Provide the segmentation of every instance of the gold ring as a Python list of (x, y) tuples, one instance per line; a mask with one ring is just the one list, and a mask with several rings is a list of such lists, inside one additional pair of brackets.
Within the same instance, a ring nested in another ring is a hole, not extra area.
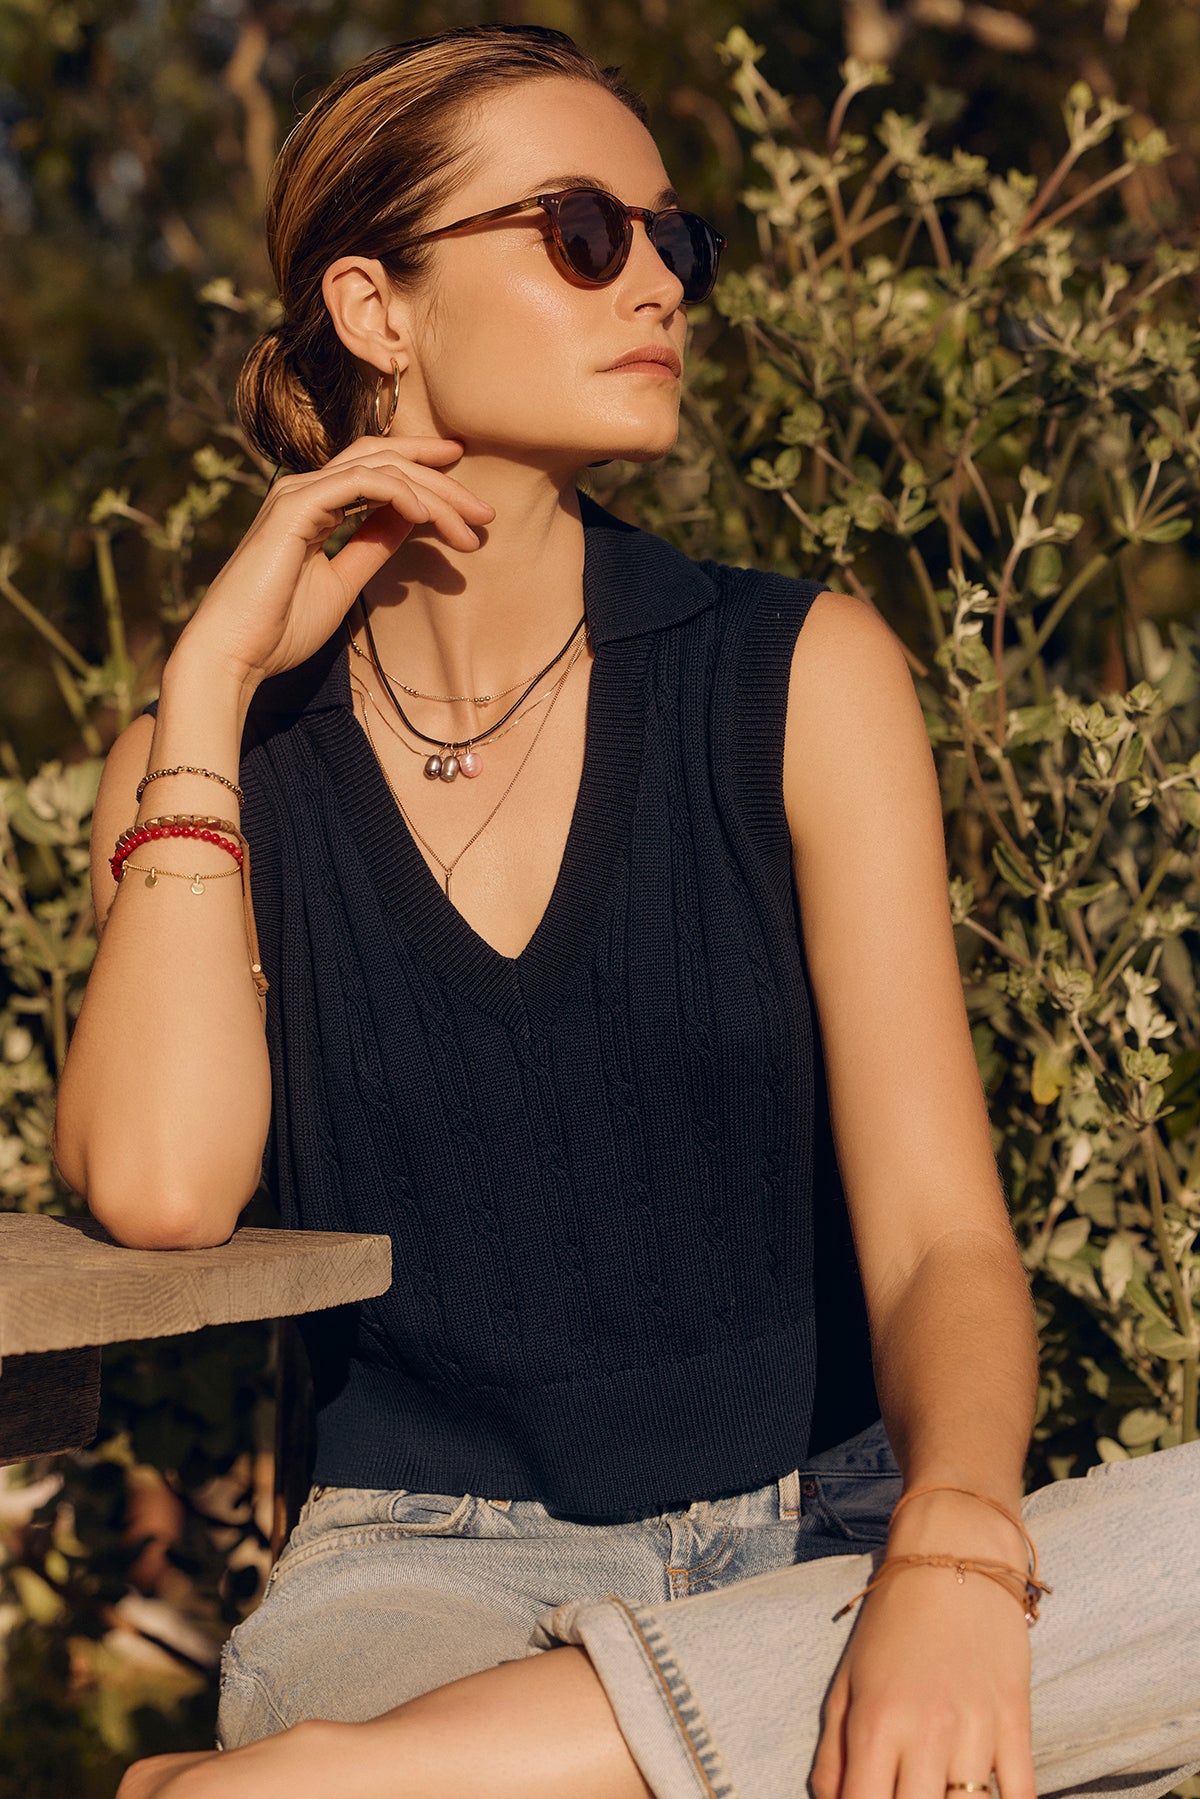
[(991, 1780), (985, 1782), (969, 1781), (961, 1781), (946, 1783), (945, 1792), (989, 1793), (991, 1789)]
[(356, 514), (369, 511), (375, 503), (360, 497), (342, 509), (343, 521)]

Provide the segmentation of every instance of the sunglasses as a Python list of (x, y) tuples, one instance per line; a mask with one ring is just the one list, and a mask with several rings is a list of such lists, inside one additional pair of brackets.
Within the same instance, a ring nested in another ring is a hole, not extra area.
[(625, 266), (633, 242), (633, 220), (640, 219), (653, 246), (669, 270), (682, 282), (684, 303), (698, 303), (707, 298), (713, 289), (726, 239), (700, 215), (674, 208), (655, 211), (645, 207), (627, 206), (605, 190), (581, 187), (556, 193), (542, 194), (458, 220), (409, 241), (416, 244), (430, 241), (463, 227), (513, 215), (537, 206), (544, 211), (550, 226), (549, 249), (562, 268), (586, 284), (600, 287), (614, 280)]

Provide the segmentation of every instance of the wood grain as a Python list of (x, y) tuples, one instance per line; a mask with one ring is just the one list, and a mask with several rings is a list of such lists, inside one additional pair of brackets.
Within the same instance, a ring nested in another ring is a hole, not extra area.
[(386, 1292), (391, 1280), (390, 1240), (383, 1236), (243, 1227), (220, 1247), (183, 1250), (138, 1250), (117, 1245), (96, 1221), (0, 1212), (0, 1358), (190, 1332), (210, 1324), (307, 1313)]
[(26, 1460), (35, 1455), (55, 1454), (88, 1446), (97, 1436), (100, 1386), (100, 1348), (91, 1347), (9, 1357), (0, 1380), (0, 1463)]

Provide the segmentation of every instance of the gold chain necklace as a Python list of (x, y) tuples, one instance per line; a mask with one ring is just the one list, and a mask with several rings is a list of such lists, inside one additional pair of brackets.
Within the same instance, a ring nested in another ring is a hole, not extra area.
[[(461, 774), (468, 779), (475, 779), (483, 770), (483, 761), (473, 736), (451, 742), (423, 733), (405, 713), (386, 673), (380, 663), (367, 609), (360, 593), (358, 602), (361, 607), (370, 653), (360, 652), (373, 668), (403, 724), (414, 738), (435, 746), (433, 754), (427, 754), (423, 772), (428, 779), (453, 783)], [(521, 710), (530, 693), (566, 655), (581, 629), (586, 641), (588, 636), (586, 614), (580, 619), (561, 649), (527, 684), (524, 692), (494, 724), (498, 729)], [(353, 647), (354, 637), (348, 632)]]
[[(491, 693), (474, 696), (444, 696), (425, 693), (409, 685), (393, 674), (381, 670), (391, 682), (413, 697), (436, 703), (447, 704), (457, 704), (470, 703), (478, 706), (492, 703), (528, 685), (532, 677), (524, 677), (507, 688)], [(370, 663), (372, 659), (357, 643), (353, 635), (349, 635), (350, 645), (355, 654)]]
[[(582, 649), (582, 644), (564, 674), (538, 698), (532, 701), (505, 727), (478, 740), (475, 747), (482, 748), (489, 747), (513, 730), (538, 707), (544, 705), (550, 700)], [(352, 690), (361, 696), (365, 704), (369, 704), (393, 737), (411, 753), (427, 761), (427, 750), (410, 743), (379, 705), (364, 684), (351, 676), (350, 683)]]
[(447, 899), (451, 899), (451, 883), (453, 872), (463, 857), (490, 825), (529, 759), (552, 713), (554, 706), (583, 647), (582, 642), (555, 686), (545, 713), (509, 782), (484, 820), (449, 863), (445, 862), (416, 827), (394, 787), (378, 754), (364, 707), (364, 728), (386, 784), (411, 833), (438, 865), (444, 875), (444, 891)]

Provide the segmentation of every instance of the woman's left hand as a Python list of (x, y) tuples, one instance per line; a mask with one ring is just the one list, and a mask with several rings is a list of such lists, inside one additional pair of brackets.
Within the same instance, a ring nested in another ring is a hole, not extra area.
[(929, 1567), (894, 1572), (868, 1597), (826, 1699), (822, 1734), (811, 1777), (814, 1799), (939, 1799), (944, 1799), (950, 1783), (988, 1782), (994, 1772), (1002, 1799), (1036, 1799), (1031, 1745), (1029, 1628), (1014, 1598), (984, 1576), (968, 1572), (961, 1585), (952, 1569)]

